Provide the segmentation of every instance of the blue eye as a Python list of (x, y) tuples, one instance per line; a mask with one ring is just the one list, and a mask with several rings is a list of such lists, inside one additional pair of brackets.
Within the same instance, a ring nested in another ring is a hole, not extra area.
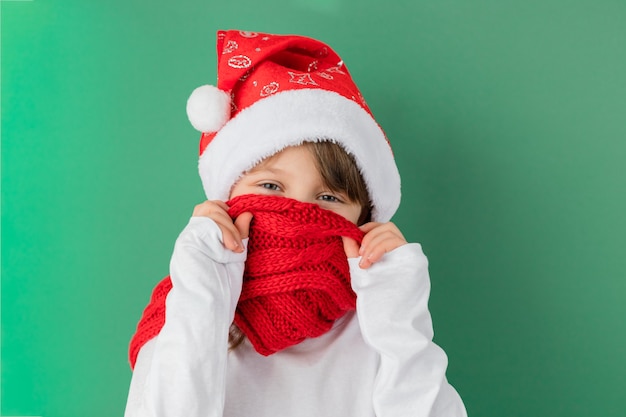
[(320, 199), (327, 202), (337, 202), (341, 201), (336, 197), (331, 195), (323, 195), (318, 198)]
[(265, 189), (273, 191), (277, 191), (281, 188), (277, 185), (272, 183), (264, 183), (260, 185)]

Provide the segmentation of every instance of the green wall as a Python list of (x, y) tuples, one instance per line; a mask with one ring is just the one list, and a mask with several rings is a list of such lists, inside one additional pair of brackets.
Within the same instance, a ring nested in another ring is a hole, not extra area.
[(195, 86), (215, 82), (215, 30), (222, 28), (304, 34), (325, 40), (341, 54), (393, 144), (403, 180), (403, 202), (395, 220), (410, 240), (422, 242), (429, 257), (433, 287), (431, 302), (437, 341), (450, 355), (449, 379), (462, 395), (471, 416), (548, 416), (555, 417), (626, 416), (626, 363), (626, 2), (621, 0), (429, 1), (317, 0), (165, 1), (3, 0), (1, 6), (2, 85), (2, 395), (1, 416), (108, 417), (122, 414), (130, 377), (126, 346), (154, 284), (167, 273), (172, 245), (202, 193), (196, 170), (198, 135), (186, 120), (185, 101)]

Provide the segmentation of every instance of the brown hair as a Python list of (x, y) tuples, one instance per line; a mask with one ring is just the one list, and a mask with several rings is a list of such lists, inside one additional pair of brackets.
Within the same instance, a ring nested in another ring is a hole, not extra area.
[[(325, 186), (331, 191), (345, 194), (351, 202), (358, 203), (361, 207), (361, 213), (356, 225), (361, 225), (371, 220), (372, 205), (369, 196), (368, 190), (353, 156), (349, 154), (339, 145), (331, 141), (322, 141), (320, 142), (306, 142), (301, 145), (311, 151)], [(242, 343), (246, 336), (233, 322), (229, 331), (229, 349), (234, 349)]]
[(341, 146), (333, 142), (327, 141), (321, 142), (307, 142), (302, 145), (306, 147), (314, 154), (317, 167), (324, 183), (331, 191), (344, 193), (351, 202), (357, 203), (361, 206), (362, 210), (359, 218), (356, 224), (361, 225), (371, 220), (371, 216), (372, 206), (367, 188), (355, 161), (352, 155), (348, 154)]

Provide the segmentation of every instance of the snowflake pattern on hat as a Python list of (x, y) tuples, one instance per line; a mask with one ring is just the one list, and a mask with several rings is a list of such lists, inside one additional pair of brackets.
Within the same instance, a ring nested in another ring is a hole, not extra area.
[(325, 70), (327, 72), (332, 73), (336, 73), (344, 75), (346, 75), (346, 72), (345, 72), (340, 69), (343, 64), (342, 60), (341, 62), (339, 62), (337, 66), (330, 67)]
[(313, 85), (317, 86), (318, 84), (314, 81), (309, 73), (296, 73), (289, 71), (288, 73), (291, 77), (289, 81), (290, 83), (294, 83), (304, 85)]
[(275, 82), (271, 82), (263, 87), (260, 94), (261, 97), (265, 97), (275, 93), (279, 90), (279, 83)]
[(257, 32), (243, 31), (239, 31), (239, 33), (242, 37), (247, 38), (254, 38), (258, 36), (258, 34)]
[(237, 42), (233, 40), (229, 40), (225, 46), (222, 52), (222, 54), (226, 54), (231, 53), (237, 49), (238, 48), (238, 44)]
[(252, 64), (252, 60), (248, 57), (244, 55), (238, 55), (229, 59), (228, 64), (230, 67), (238, 69), (247, 68), (249, 68)]

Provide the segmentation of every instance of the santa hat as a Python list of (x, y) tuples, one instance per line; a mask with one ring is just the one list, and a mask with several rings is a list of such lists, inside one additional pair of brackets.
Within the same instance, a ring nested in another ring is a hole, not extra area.
[(232, 186), (242, 174), (264, 159), (289, 146), (299, 145), (304, 142), (329, 141), (337, 143), (354, 158), (366, 184), (373, 207), (372, 220), (382, 222), (390, 220), (400, 204), (400, 178), (389, 143), (383, 131), (377, 123), (340, 57), (326, 44), (310, 38), (292, 35), (278, 35), (230, 30), (217, 32), (218, 78), (217, 87), (206, 85), (195, 89), (187, 102), (187, 112), (192, 125), (201, 132), (199, 171), (207, 199), (227, 200)]

